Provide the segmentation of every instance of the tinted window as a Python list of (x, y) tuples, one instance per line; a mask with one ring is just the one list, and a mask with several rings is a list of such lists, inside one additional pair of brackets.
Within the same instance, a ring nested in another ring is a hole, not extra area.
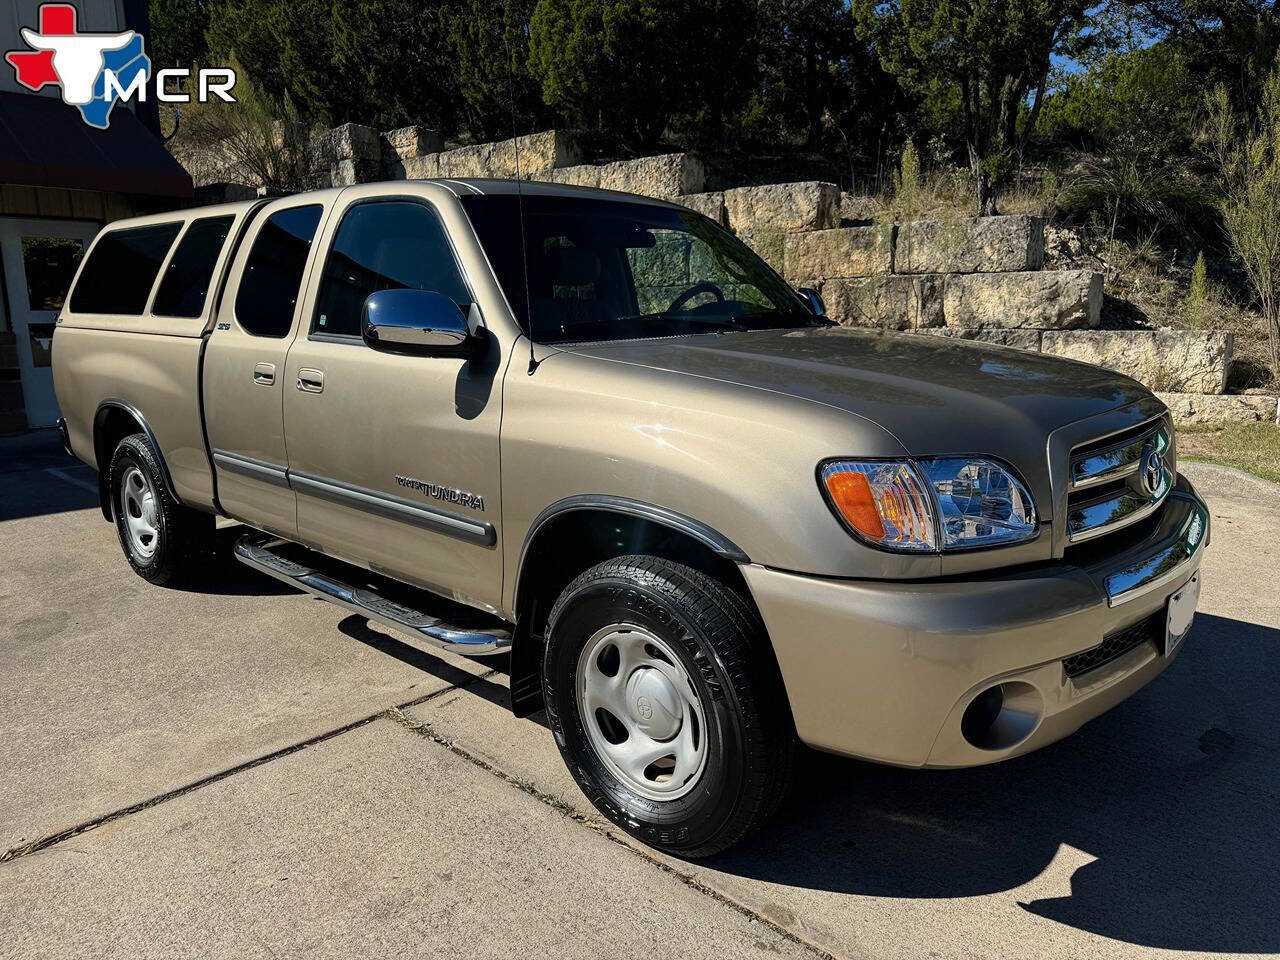
[(29, 308), (34, 311), (57, 311), (61, 309), (77, 268), (83, 256), (84, 244), (78, 239), (40, 236), (34, 237), (24, 236), (21, 242), (23, 265), (27, 286)]
[(627, 339), (767, 328), (786, 328), (812, 325), (813, 317), (786, 283), (741, 241), (701, 215), (676, 208), (619, 201), (545, 195), (486, 195), (461, 198), (510, 304), (524, 328), (539, 342)]
[(322, 213), (321, 205), (309, 205), (278, 211), (264, 223), (254, 243), (240, 283), (235, 306), (236, 319), (246, 331), (254, 335), (279, 338), (287, 335), (292, 325), (293, 315), (309, 250)]
[(181, 223), (168, 223), (110, 232), (99, 239), (82, 271), (71, 298), (71, 310), (82, 313), (138, 315), (142, 313), (161, 265), (181, 227)]
[(184, 235), (167, 267), (151, 311), (157, 315), (179, 317), (197, 317), (201, 315), (212, 279), (215, 265), (234, 219), (233, 215), (199, 220), (192, 223)]
[(463, 307), (472, 300), (461, 277), (442, 225), (429, 207), (414, 202), (388, 201), (362, 204), (352, 207), (342, 220), (326, 262), (311, 332), (342, 336), (360, 336), (360, 316), (366, 297), (375, 291), (400, 288), (428, 290), (446, 295)]

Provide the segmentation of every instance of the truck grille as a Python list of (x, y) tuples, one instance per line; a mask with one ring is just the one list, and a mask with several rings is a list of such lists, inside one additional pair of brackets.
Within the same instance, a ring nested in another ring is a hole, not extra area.
[(1079, 446), (1071, 451), (1067, 519), (1068, 543), (1075, 544), (1118, 530), (1145, 519), (1158, 509), (1173, 486), (1176, 475), (1170, 428), (1162, 417), (1126, 431)]
[(1101, 644), (1063, 660), (1064, 670), (1068, 678), (1075, 678), (1109, 663), (1145, 642), (1153, 644), (1159, 650), (1165, 623), (1165, 610), (1161, 610), (1145, 619), (1105, 637)]

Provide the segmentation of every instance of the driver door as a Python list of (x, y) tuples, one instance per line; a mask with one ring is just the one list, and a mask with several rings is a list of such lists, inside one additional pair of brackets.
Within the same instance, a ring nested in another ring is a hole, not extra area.
[(290, 482), (297, 493), (298, 538), (331, 554), (487, 610), (501, 602), (499, 439), (501, 391), (497, 389), (498, 349), (479, 359), (434, 357), (372, 349), (360, 336), (360, 317), (365, 298), (374, 291), (399, 288), (430, 290), (452, 298), (466, 313), (475, 300), (437, 210), (422, 196), (356, 196), (336, 208), (322, 240), (323, 259), (318, 282), (310, 284), (299, 333), (288, 355), (284, 379), (284, 415)]

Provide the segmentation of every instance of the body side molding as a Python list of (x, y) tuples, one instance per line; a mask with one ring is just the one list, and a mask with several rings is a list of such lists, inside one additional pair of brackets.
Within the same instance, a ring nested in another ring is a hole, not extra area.
[(220, 468), (281, 487), (289, 487), (288, 471), (285, 467), (272, 463), (218, 449), (213, 449), (213, 462)]
[(376, 491), (341, 483), (334, 480), (293, 470), (287, 470), (288, 484), (297, 491), (394, 520), (406, 522), (474, 544), (489, 547), (496, 543), (496, 529), (487, 521), (472, 520), (453, 513)]

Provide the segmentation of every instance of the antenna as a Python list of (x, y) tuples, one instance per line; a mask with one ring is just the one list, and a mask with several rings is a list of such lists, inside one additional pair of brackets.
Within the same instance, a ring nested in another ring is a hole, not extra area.
[(525, 222), (522, 185), (523, 180), (520, 162), (516, 102), (514, 57), (511, 47), (509, 35), (504, 30), (504, 39), (508, 55), (508, 78), (515, 162), (517, 204), (520, 234), (520, 246), (528, 329), (526, 333), (529, 341), (529, 358), (527, 374), (531, 376), (536, 370), (540, 362), (535, 355), (533, 335), (533, 317), (531, 299), (527, 236)]

